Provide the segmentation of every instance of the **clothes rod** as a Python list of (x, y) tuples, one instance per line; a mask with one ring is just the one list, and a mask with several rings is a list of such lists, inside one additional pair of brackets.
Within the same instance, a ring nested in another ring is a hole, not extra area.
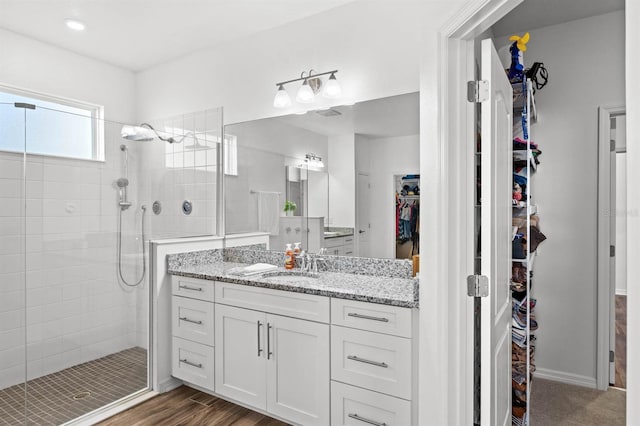
[(280, 195), (282, 194), (281, 192), (267, 191), (262, 191), (250, 190), (250, 193), (253, 194), (257, 194), (261, 193), (266, 194), (276, 194)]

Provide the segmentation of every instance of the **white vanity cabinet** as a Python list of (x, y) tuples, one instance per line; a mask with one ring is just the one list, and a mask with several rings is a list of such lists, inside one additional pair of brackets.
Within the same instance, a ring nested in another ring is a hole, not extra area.
[(172, 284), (172, 375), (187, 382), (213, 390), (214, 384), (214, 319), (213, 282), (182, 277), (173, 277)]
[(367, 425), (407, 426), (416, 424), (417, 376), (417, 362), (415, 333), (417, 313), (415, 309), (216, 281), (200, 280), (174, 276), (172, 301), (173, 375), (214, 394), (297, 425), (314, 426)]
[[(260, 299), (263, 308), (269, 306), (273, 311), (300, 312), (300, 316), (309, 316), (309, 308), (315, 306), (314, 299), (326, 308), (327, 319), (329, 314), (328, 298), (224, 283), (217, 283), (216, 293), (222, 295), (216, 300), (226, 301), (235, 305), (216, 304), (215, 321), (215, 346), (216, 360), (215, 371), (216, 393), (257, 408), (296, 424), (325, 426), (330, 423), (329, 325), (328, 324), (239, 307), (243, 305), (254, 308)], [(236, 291), (241, 291), (245, 297), (238, 298)], [(295, 299), (301, 302), (296, 308)]]
[(349, 236), (336, 237), (324, 238), (324, 243), (323, 247), (327, 248), (327, 254), (333, 255), (348, 256), (354, 256), (354, 235), (347, 235)]
[(343, 299), (332, 299), (331, 353), (332, 405), (332, 426), (368, 424), (394, 426), (413, 425), (416, 421), (412, 401), (416, 399), (417, 355), (412, 329), (415, 311), (409, 308), (398, 307)]

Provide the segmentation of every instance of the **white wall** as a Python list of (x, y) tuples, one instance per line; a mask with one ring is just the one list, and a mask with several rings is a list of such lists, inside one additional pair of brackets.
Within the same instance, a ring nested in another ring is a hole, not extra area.
[[(542, 151), (540, 168), (534, 176), (530, 191), (540, 208), (541, 230), (549, 238), (539, 249), (533, 282), (533, 293), (538, 299), (536, 314), (539, 325), (536, 361), (539, 373), (588, 385), (595, 385), (596, 364), (597, 272), (597, 170), (598, 106), (624, 105), (624, 12), (620, 11), (554, 26), (530, 30), (531, 38), (525, 53), (525, 66), (540, 60), (549, 70), (549, 84), (536, 95), (539, 118), (532, 128), (532, 140), (539, 143)], [(506, 64), (510, 62), (507, 39), (501, 38), (496, 43)]]
[(329, 165), (328, 169), (329, 179), (329, 217), (326, 223), (330, 226), (355, 228), (355, 222), (355, 135), (352, 133), (347, 135), (330, 136), (328, 140), (328, 151)]
[(69, 51), (4, 30), (0, 29), (0, 44), (2, 51), (0, 58), (0, 83), (51, 95), (105, 106), (105, 118), (114, 121), (132, 122), (134, 118), (134, 88), (135, 78), (133, 72), (73, 53)]
[(216, 48), (201, 51), (142, 72), (137, 75), (136, 96), (138, 118), (144, 119), (167, 116), (186, 111), (200, 110), (215, 106), (225, 106), (225, 123), (233, 123), (295, 112), (296, 106), (283, 110), (276, 110), (272, 105), (277, 82), (295, 78), (312, 68), (317, 71), (339, 69), (337, 76), (343, 88), (344, 98), (339, 101), (325, 101), (313, 107), (342, 104), (346, 101), (361, 101), (418, 91), (420, 36), (425, 22), (436, 27), (439, 23), (428, 13), (432, 2), (392, 2), (359, 0), (338, 8)]
[(356, 138), (356, 172), (368, 174), (371, 187), (370, 212), (370, 221), (371, 225), (370, 236), (370, 257), (395, 258), (396, 245), (395, 238), (395, 200), (394, 175), (418, 174), (420, 166), (419, 161), (420, 147), (419, 134), (399, 137), (370, 139), (363, 137)]

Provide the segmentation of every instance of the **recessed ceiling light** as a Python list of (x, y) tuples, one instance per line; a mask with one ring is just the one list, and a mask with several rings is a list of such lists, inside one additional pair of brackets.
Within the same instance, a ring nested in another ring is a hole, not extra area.
[(85, 28), (85, 24), (79, 21), (72, 19), (66, 19), (65, 22), (66, 26), (70, 29), (76, 31), (83, 31)]

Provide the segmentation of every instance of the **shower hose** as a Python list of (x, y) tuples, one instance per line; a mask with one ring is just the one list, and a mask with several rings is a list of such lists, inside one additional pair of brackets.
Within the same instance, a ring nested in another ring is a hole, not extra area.
[(141, 206), (142, 213), (141, 226), (142, 258), (143, 269), (141, 277), (134, 284), (130, 283), (123, 277), (122, 270), (122, 214), (123, 210), (120, 208), (118, 227), (118, 239), (117, 243), (118, 259), (118, 271), (120, 279), (124, 284), (130, 287), (135, 287), (141, 284), (146, 274), (146, 264), (145, 257), (146, 259), (145, 236), (144, 227), (145, 221), (146, 205)]

